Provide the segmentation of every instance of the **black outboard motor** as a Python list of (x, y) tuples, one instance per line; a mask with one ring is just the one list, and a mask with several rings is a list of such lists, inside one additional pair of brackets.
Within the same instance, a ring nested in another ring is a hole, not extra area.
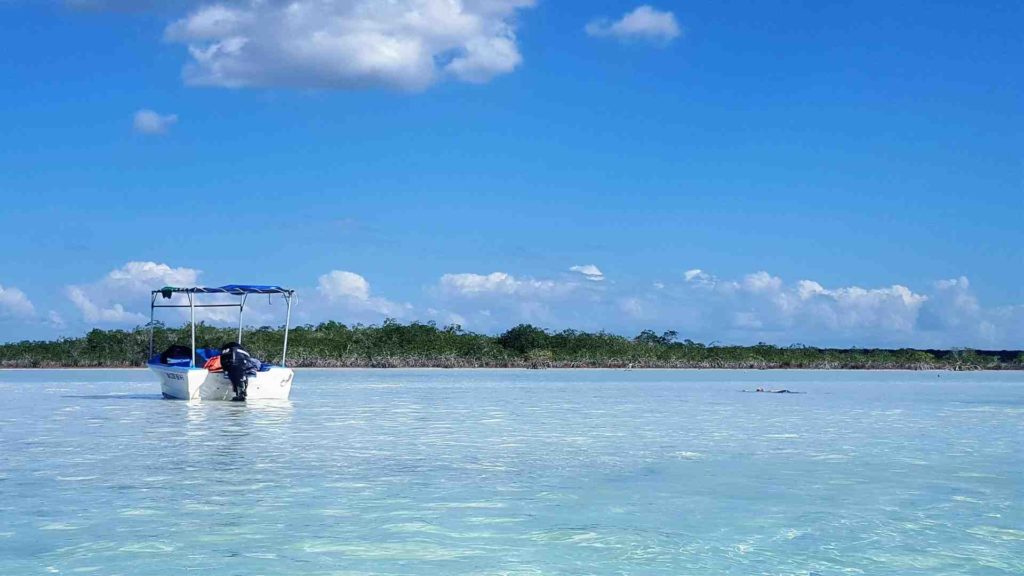
[(256, 376), (259, 364), (255, 361), (247, 351), (243, 349), (239, 343), (232, 342), (221, 346), (221, 365), (231, 381), (233, 390), (235, 395), (232, 401), (245, 401), (247, 394), (248, 377)]

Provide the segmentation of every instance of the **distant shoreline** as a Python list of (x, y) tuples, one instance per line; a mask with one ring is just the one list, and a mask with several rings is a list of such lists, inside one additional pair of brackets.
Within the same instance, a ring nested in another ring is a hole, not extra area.
[[(815, 347), (798, 344), (783, 346), (762, 343), (744, 346), (694, 342), (670, 331), (659, 334), (647, 329), (632, 337), (604, 332), (587, 332), (568, 329), (556, 332), (524, 324), (495, 335), (467, 332), (460, 327), (418, 323), (402, 324), (389, 319), (380, 325), (347, 325), (333, 321), (291, 328), (286, 357), (288, 366), (302, 368), (572, 369), (753, 370), (937, 370), (960, 371), (993, 370), (1024, 370), (1024, 350), (848, 348)], [(157, 327), (153, 332), (143, 326), (128, 330), (92, 330), (82, 336), (51, 341), (25, 341), (0, 344), (0, 368), (91, 369), (144, 368), (152, 352), (162, 352), (172, 346), (189, 346), (193, 337), (191, 327), (186, 325), (176, 328)], [(266, 326), (245, 330), (243, 344), (253, 357), (271, 363), (280, 364), (284, 347), (284, 328)], [(198, 347), (219, 349), (222, 344), (238, 339), (238, 329), (196, 324), (194, 342)]]
[[(435, 366), (303, 366), (289, 365), (288, 367), (298, 370), (359, 370), (364, 371), (425, 370), (447, 371), (458, 370), (477, 370), (481, 371), (500, 370), (559, 371), (582, 370), (650, 371), (691, 371), (695, 372), (732, 371), (837, 371), (860, 372), (1024, 372), (1024, 367), (981, 368), (957, 369), (943, 367), (925, 368), (903, 367), (866, 368), (848, 367), (778, 367), (760, 368), (738, 367), (668, 367), (650, 366), (638, 367), (590, 366), (552, 366), (535, 368), (526, 366), (461, 366), (457, 367)], [(147, 366), (44, 366), (42, 367), (0, 367), (0, 372), (31, 371), (148, 371)]]

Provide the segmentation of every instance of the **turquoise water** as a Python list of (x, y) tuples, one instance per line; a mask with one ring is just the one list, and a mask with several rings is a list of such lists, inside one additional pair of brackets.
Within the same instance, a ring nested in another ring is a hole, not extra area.
[[(425, 371), (307, 370), (298, 372), (291, 402), (276, 404), (187, 403), (160, 399), (155, 379), (145, 371), (6, 371), (0, 379), (0, 574), (246, 575), (469, 574), (736, 574), (1024, 575), (1024, 373), (636, 371)], [(759, 385), (806, 391), (801, 395), (744, 394)]]

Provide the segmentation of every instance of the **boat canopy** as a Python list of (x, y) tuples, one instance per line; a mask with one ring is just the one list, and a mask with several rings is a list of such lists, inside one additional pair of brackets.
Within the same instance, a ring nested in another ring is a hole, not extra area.
[(274, 294), (291, 295), (295, 291), (277, 286), (261, 285), (243, 285), (233, 284), (218, 287), (178, 287), (166, 286), (157, 290), (151, 291), (154, 295), (159, 293), (165, 298), (170, 298), (172, 294), (177, 293), (204, 294), (226, 294), (237, 295), (260, 294)]
[[(167, 286), (151, 291), (150, 344), (150, 357), (153, 353), (153, 329), (157, 324), (155, 320), (155, 308), (190, 308), (191, 348), (195, 352), (195, 308), (234, 307), (239, 308), (238, 335), (238, 343), (242, 342), (243, 314), (247, 297), (252, 294), (263, 295), (281, 295), (287, 302), (284, 340), (280, 366), (285, 366), (292, 302), (295, 291), (277, 286), (231, 284), (218, 287), (179, 287)], [(241, 297), (237, 302), (225, 302), (221, 300), (211, 303), (202, 304), (197, 302), (198, 294), (224, 294)], [(160, 295), (165, 299), (171, 299), (174, 294), (183, 294), (188, 300), (188, 304), (158, 304), (157, 300)], [(189, 367), (195, 367), (194, 361), (195, 353), (193, 352)]]

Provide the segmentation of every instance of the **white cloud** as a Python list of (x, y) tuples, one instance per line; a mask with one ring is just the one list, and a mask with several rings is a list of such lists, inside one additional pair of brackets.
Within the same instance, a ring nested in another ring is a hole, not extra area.
[(842, 332), (849, 336), (858, 332), (881, 331), (911, 332), (919, 309), (927, 298), (899, 285), (883, 288), (865, 289), (856, 286), (827, 289), (815, 281), (801, 280), (789, 286), (779, 277), (763, 271), (748, 274), (738, 281), (721, 280), (699, 269), (692, 269), (683, 274), (686, 281), (679, 296), (685, 305), (691, 306), (705, 324), (722, 323), (739, 331), (764, 331), (777, 333), (827, 331)]
[(19, 318), (29, 318), (35, 315), (35, 308), (33, 304), (24, 292), (14, 287), (5, 287), (0, 284), (0, 317)]
[(166, 115), (162, 115), (152, 110), (146, 109), (138, 110), (134, 115), (133, 124), (135, 131), (142, 134), (153, 135), (165, 134), (171, 127), (178, 122), (178, 116), (174, 114)]
[(522, 297), (534, 299), (561, 296), (575, 289), (575, 283), (560, 282), (552, 280), (520, 279), (503, 272), (495, 272), (487, 275), (483, 275), (471, 273), (447, 274), (443, 275), (440, 281), (441, 291), (447, 295), (465, 297), (509, 296)]
[(68, 286), (66, 295), (79, 310), (86, 321), (92, 323), (116, 324), (137, 323), (145, 321), (145, 316), (140, 313), (126, 311), (122, 303), (117, 303), (105, 308), (98, 305), (90, 299), (82, 288), (77, 286)]
[(147, 291), (165, 286), (191, 286), (197, 284), (201, 270), (182, 267), (175, 268), (166, 264), (147, 261), (130, 261), (120, 268), (109, 272), (102, 282), (107, 286), (117, 288), (124, 288), (135, 291), (142, 290)]
[(797, 283), (797, 293), (800, 299), (806, 300), (815, 296), (818, 295), (826, 294), (827, 292), (822, 285), (816, 282), (807, 280), (802, 280)]
[(752, 292), (777, 292), (782, 286), (782, 280), (763, 271), (760, 271), (755, 273), (746, 275), (741, 284), (743, 288)]
[(687, 283), (695, 287), (712, 288), (716, 286), (717, 282), (716, 278), (700, 269), (691, 269), (684, 272), (684, 278)]
[[(504, 272), (494, 272), (486, 275), (471, 273), (446, 274), (441, 277), (437, 288), (434, 292), (447, 310), (465, 319), (464, 325), (475, 330), (503, 330), (513, 325), (524, 322), (548, 326), (562, 322), (575, 327), (584, 326), (573, 319), (566, 319), (567, 312), (585, 309), (579, 306), (584, 303), (597, 304), (597, 294), (604, 288), (595, 282), (583, 281), (587, 275), (578, 280), (561, 280), (520, 278)], [(586, 269), (593, 274), (597, 270)]]
[(660, 11), (648, 5), (641, 5), (614, 22), (604, 18), (593, 20), (585, 26), (585, 30), (588, 35), (595, 37), (610, 37), (622, 40), (641, 40), (665, 45), (681, 35), (681, 31), (674, 14), (669, 11)]
[(570, 267), (570, 271), (578, 273), (588, 280), (592, 281), (599, 282), (604, 280), (604, 274), (598, 267), (592, 264), (586, 265), (578, 265)]
[(166, 40), (187, 45), (191, 60), (183, 72), (188, 84), (230, 87), (271, 86), (350, 89), (380, 86), (408, 90), (422, 90), (447, 77), (468, 82), (484, 82), (515, 69), (521, 62), (515, 34), (515, 19), (520, 10), (534, 5), (534, 0), (339, 0), (238, 0), (203, 4), (165, 29)]
[[(460, 324), (473, 331), (499, 332), (524, 321), (551, 329), (572, 328), (634, 334), (643, 329), (677, 330), (684, 339), (745, 344), (763, 341), (779, 344), (800, 343), (823, 346), (880, 346), (1014, 348), (1024, 339), (1024, 305), (987, 307), (980, 302), (967, 277), (942, 280), (918, 290), (899, 284), (878, 286), (832, 285), (809, 279), (789, 281), (763, 270), (725, 280), (701, 269), (690, 269), (672, 281), (596, 282), (590, 277), (605, 277), (595, 265), (578, 265), (556, 279), (518, 277), (505, 272), (445, 274), (425, 294), (430, 301), (417, 308), (376, 295), (368, 279), (354, 272), (336, 269), (318, 277), (315, 290), (309, 289), (292, 320), (315, 322), (330, 319), (348, 322), (376, 322), (386, 317)], [(140, 325), (149, 317), (145, 307), (150, 290), (166, 285), (197, 285), (201, 271), (153, 262), (129, 262), (91, 283), (68, 286), (64, 293), (81, 317), (70, 325)], [(64, 320), (54, 312), (48, 320), (37, 318), (35, 308), (20, 290), (0, 287), (0, 315), (27, 319), (31, 323), (59, 327)], [(283, 307), (262, 314), (251, 307), (266, 304), (259, 299), (246, 305), (246, 323), (264, 317), (275, 324), (283, 320)], [(223, 320), (232, 324), (238, 318), (227, 308), (228, 314)], [(204, 311), (201, 320), (222, 321)]]
[(779, 277), (762, 270), (745, 275), (739, 280), (723, 280), (700, 269), (692, 269), (684, 273), (687, 300), (700, 301), (696, 306), (702, 309), (704, 317), (714, 315), (717, 321), (726, 320), (728, 324), (745, 329), (762, 328), (766, 330), (783, 331), (798, 326), (854, 330), (875, 327), (906, 331), (912, 329), (918, 310), (927, 297), (913, 292), (901, 285), (882, 288), (866, 289), (854, 286), (828, 289), (813, 280), (801, 280), (789, 286)]
[(342, 299), (352, 299), (362, 301), (368, 300), (370, 296), (370, 287), (365, 278), (358, 274), (346, 271), (335, 270), (327, 274), (320, 276), (318, 289), (330, 302)]
[(919, 310), (928, 297), (924, 295), (915, 293), (905, 286), (897, 285), (884, 288), (866, 289), (858, 287), (847, 287), (829, 290), (815, 282), (801, 281), (795, 289), (797, 298), (793, 299), (787, 293), (779, 307), (785, 313), (828, 328), (845, 330), (872, 329), (905, 333), (911, 333), (916, 325)]
[[(147, 261), (131, 261), (111, 271), (99, 280), (89, 284), (68, 286), (65, 291), (66, 296), (78, 310), (86, 322), (108, 324), (135, 324), (145, 322), (148, 318), (142, 311), (150, 291), (165, 286), (190, 286), (198, 284), (199, 270), (184, 267), (176, 268), (166, 264)], [(225, 322), (231, 315), (219, 309), (211, 309), (203, 312), (204, 318)]]
[(1012, 314), (1012, 307), (992, 311), (984, 310), (971, 290), (970, 282), (965, 276), (953, 279), (935, 281), (932, 299), (923, 307), (920, 324), (924, 329), (935, 333), (954, 332), (962, 335), (993, 342), (997, 340), (1000, 332), (999, 326), (1008, 326), (1007, 320)]
[(317, 290), (329, 305), (340, 305), (346, 308), (351, 312), (371, 312), (391, 317), (400, 318), (407, 315), (412, 309), (411, 305), (404, 305), (396, 303), (381, 297), (372, 296), (369, 282), (362, 276), (353, 272), (338, 270), (334, 270), (319, 277)]

